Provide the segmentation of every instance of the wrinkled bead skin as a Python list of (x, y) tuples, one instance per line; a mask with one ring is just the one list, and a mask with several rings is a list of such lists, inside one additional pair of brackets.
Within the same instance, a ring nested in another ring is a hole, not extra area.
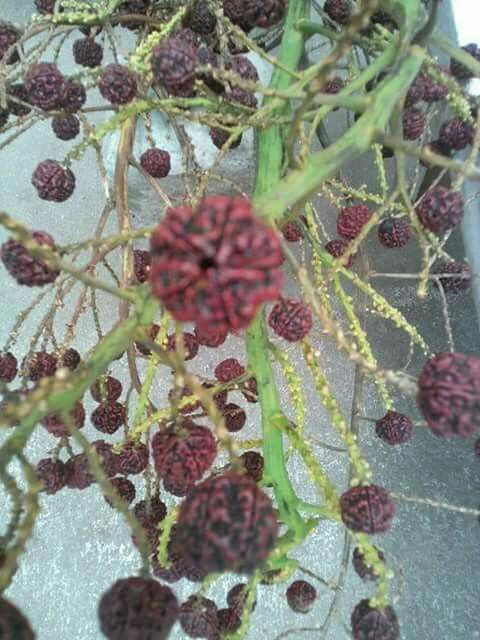
[(195, 321), (197, 325), (210, 331), (238, 330), (247, 326), (253, 318), (259, 305), (265, 301), (277, 298), (282, 281), (282, 274), (279, 268), (283, 260), (280, 244), (276, 232), (256, 219), (248, 200), (223, 196), (214, 196), (205, 198), (195, 211), (185, 206), (167, 210), (165, 217), (154, 232), (151, 239), (152, 264), (149, 277), (153, 292), (179, 322)]
[(429, 428), (438, 436), (445, 437), (456, 435), (467, 438), (480, 430), (480, 358), (459, 353), (440, 353), (429, 360), (425, 365), (418, 379), (418, 385), (417, 404), (426, 421)]
[(274, 544), (278, 531), (278, 523), (269, 498), (249, 476), (227, 473), (222, 475), (211, 477), (195, 487), (188, 495), (180, 507), (178, 522), (177, 545), (183, 553), (188, 564), (208, 573), (232, 570), (241, 573), (251, 573), (268, 555)]
[(369, 485), (365, 486), (356, 486), (343, 493), (340, 500), (341, 515), (345, 526), (353, 531), (371, 534), (379, 533), (387, 531), (390, 527), (395, 513), (395, 504), (388, 492), (384, 489), (375, 485)]

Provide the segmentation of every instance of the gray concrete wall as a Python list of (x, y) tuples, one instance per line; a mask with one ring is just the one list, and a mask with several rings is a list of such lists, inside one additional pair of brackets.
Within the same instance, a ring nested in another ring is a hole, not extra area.
[[(42, 511), (14, 581), (7, 594), (29, 617), (40, 640), (56, 640), (73, 637), (83, 640), (102, 640), (96, 621), (96, 605), (101, 594), (115, 579), (133, 574), (139, 565), (127, 528), (119, 516), (108, 507), (94, 486), (83, 492), (65, 490), (52, 497), (41, 497)], [(479, 526), (476, 519), (399, 501), (397, 517), (391, 533), (376, 540), (397, 572), (395, 590), (403, 640), (469, 640), (480, 637), (477, 619)], [(45, 122), (0, 155), (0, 180), (1, 206), (29, 226), (52, 232), (61, 244), (88, 238), (100, 211), (102, 192), (93, 154), (90, 150), (75, 168), (78, 187), (72, 198), (60, 205), (39, 201), (29, 181), (34, 166), (45, 157), (62, 158), (70, 144), (56, 141)], [(358, 439), (373, 467), (376, 482), (396, 492), (477, 508), (479, 487), (478, 466), (471, 441), (441, 440), (419, 427), (409, 445), (392, 449), (375, 439), (371, 423), (364, 422)], [(282, 596), (286, 585), (271, 588), (261, 587), (249, 637), (271, 639), (288, 628), (320, 627), (333, 595), (318, 584), (319, 600), (308, 615), (293, 615)], [(374, 284), (420, 329), (434, 352), (447, 348), (439, 297), (434, 291), (427, 301), (418, 301), (411, 281), (378, 280)], [(344, 534), (339, 526), (325, 522), (294, 555), (300, 562), (327, 580), (334, 580), (338, 572)], [(354, 371), (316, 325), (312, 336), (345, 415), (350, 415)], [(408, 341), (392, 325), (369, 314), (368, 321), (378, 359), (388, 367), (402, 367), (407, 359)], [(319, 402), (295, 347), (286, 350), (305, 381), (308, 410), (305, 433), (335, 446), (339, 443)], [(459, 295), (450, 306), (457, 350), (477, 354), (480, 342), (476, 330), (474, 306), (469, 294)], [(329, 632), (329, 640), (348, 637), (344, 625), (355, 602), (373, 592), (349, 569), (343, 596)], [(401, 254), (380, 250), (374, 237), (368, 240), (373, 270), (408, 272), (416, 270), (419, 254), (413, 245)], [(31, 302), (32, 291), (18, 287), (1, 271), (4, 304), (0, 329), (2, 342), (7, 338), (15, 314)], [(252, 176), (252, 141), (248, 137), (218, 170), (248, 191)], [(131, 182), (132, 208), (135, 225), (150, 224), (157, 220), (162, 207), (144, 183), (136, 179)], [(208, 377), (222, 357), (233, 355), (245, 362), (243, 340), (233, 337), (215, 353), (203, 347), (191, 370)], [(318, 457), (340, 488), (346, 484), (345, 454), (317, 447)], [(304, 500), (318, 500), (298, 459), (292, 455), (289, 466), (296, 487)], [(84, 354), (96, 341), (90, 312), (83, 315), (74, 344)], [(40, 428), (29, 443), (27, 454), (34, 462), (56, 443)], [(20, 23), (28, 17), (33, 3), (2, 0), (2, 14)], [(22, 331), (15, 350), (19, 357), (27, 350), (30, 336), (41, 315), (38, 309)], [(208, 163), (214, 153), (206, 133), (194, 132), (198, 156)], [(259, 432), (259, 408), (248, 404), (248, 426), (241, 436), (254, 438)], [(363, 404), (364, 415), (379, 416), (383, 412), (369, 383)], [(112, 323), (116, 308), (108, 297), (100, 296), (101, 320), (106, 330)], [(368, 161), (348, 171), (348, 175), (359, 181), (373, 182), (372, 166)], [(208, 593), (225, 607), (224, 594), (234, 580), (225, 576)], [(319, 200), (318, 211), (329, 232), (333, 233), (335, 210)], [(159, 402), (167, 394), (170, 376), (165, 370), (154, 391)], [(411, 399), (399, 398), (397, 408), (418, 419), (418, 413)], [(463, 255), (460, 234), (453, 235), (448, 248), (457, 257)], [(59, 64), (65, 72), (71, 71), (70, 38)], [(58, 329), (71, 312), (76, 294), (71, 296), (59, 316)], [(177, 175), (162, 184), (177, 195), (181, 188)], [(321, 637), (317, 631), (296, 632), (290, 637), (311, 640)], [(126, 364), (123, 360), (113, 366), (114, 374), (126, 381)], [(409, 371), (418, 372), (424, 358), (416, 352)], [(179, 584), (178, 596), (184, 599), (191, 590), (190, 584)], [(281, 398), (287, 403), (288, 390), (279, 375)], [(99, 436), (89, 424), (83, 432), (92, 439)], [(170, 131), (160, 143), (174, 146)], [(177, 626), (171, 637), (175, 639), (184, 637)], [(0, 521), (4, 523), (8, 509), (1, 507)], [(179, 160), (174, 158), (174, 174), (181, 170)], [(293, 293), (296, 285), (289, 281), (287, 291)], [(116, 229), (114, 215), (108, 229)], [(86, 398), (87, 411), (94, 408)], [(1, 493), (0, 504), (8, 504)]]

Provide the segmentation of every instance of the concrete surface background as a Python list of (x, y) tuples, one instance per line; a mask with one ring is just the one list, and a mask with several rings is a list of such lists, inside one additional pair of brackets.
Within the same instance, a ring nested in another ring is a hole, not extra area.
[[(33, 536), (7, 596), (26, 612), (40, 640), (56, 640), (73, 637), (83, 640), (101, 640), (95, 615), (99, 596), (115, 579), (134, 574), (139, 564), (128, 531), (121, 518), (110, 510), (94, 486), (83, 492), (65, 490), (52, 497), (42, 497), (42, 511)], [(480, 637), (478, 618), (478, 551), (480, 528), (475, 518), (398, 501), (398, 514), (391, 533), (376, 540), (398, 572), (394, 592), (401, 596), (395, 606), (400, 619), (403, 640), (472, 640)], [(38, 199), (29, 179), (34, 168), (44, 157), (62, 158), (71, 143), (58, 143), (45, 122), (1, 154), (0, 187), (3, 208), (31, 227), (51, 231), (60, 244), (88, 238), (101, 208), (102, 190), (91, 151), (75, 167), (78, 187), (67, 203), (51, 205)], [(472, 441), (440, 440), (424, 429), (418, 427), (410, 444), (392, 449), (375, 439), (370, 422), (363, 423), (359, 442), (373, 468), (376, 482), (396, 492), (435, 499), (474, 508), (478, 507), (479, 474)], [(305, 627), (320, 627), (333, 594), (318, 584), (319, 599), (309, 615), (292, 614), (282, 596), (287, 585), (261, 587), (248, 638), (272, 640), (285, 629), (297, 629), (290, 637), (311, 640), (321, 637), (317, 630), (301, 631)], [(418, 301), (410, 281), (379, 280), (374, 284), (420, 329), (434, 352), (447, 349), (439, 297), (434, 291), (427, 301)], [(336, 579), (344, 534), (338, 526), (326, 522), (296, 553), (301, 563), (329, 581)], [(345, 415), (350, 415), (354, 372), (316, 325), (313, 337)], [(403, 367), (408, 354), (408, 340), (390, 325), (369, 314), (368, 320), (378, 359), (387, 367)], [(450, 306), (457, 350), (478, 354), (480, 345), (473, 303), (469, 294), (459, 295)], [(339, 444), (318, 401), (294, 346), (287, 351), (305, 380), (308, 409), (306, 432), (332, 445)], [(346, 626), (352, 606), (373, 591), (349, 569), (340, 607), (327, 637), (332, 640), (348, 637)], [(0, 326), (2, 342), (6, 340), (16, 314), (31, 302), (32, 291), (19, 287), (2, 271), (4, 310)], [(414, 272), (419, 255), (413, 246), (400, 254), (379, 250), (374, 237), (369, 240), (372, 269)], [(161, 208), (141, 180), (132, 180), (131, 192), (135, 225), (149, 224), (157, 220)], [(251, 139), (246, 138), (220, 169), (247, 190), (252, 176)], [(218, 352), (203, 348), (190, 369), (207, 377), (212, 375), (215, 364), (228, 354), (246, 360), (242, 340), (232, 337)], [(340, 488), (346, 484), (344, 455), (317, 447), (319, 459)], [(95, 342), (91, 312), (83, 314), (74, 345), (84, 354)], [(289, 465), (296, 486), (304, 500), (316, 500), (299, 459), (293, 455)], [(21, 24), (28, 16), (33, 3), (2, 0), (2, 16)], [(27, 455), (37, 462), (56, 442), (39, 428), (29, 444)], [(28, 348), (29, 339), (42, 314), (37, 310), (20, 334), (15, 351), (20, 357)], [(379, 416), (382, 412), (375, 394), (368, 383), (364, 400), (364, 415)], [(243, 438), (258, 435), (258, 407), (248, 404), (248, 426), (241, 434)], [(237, 580), (225, 576), (208, 593), (223, 607), (225, 590)], [(208, 162), (213, 150), (206, 134), (198, 131), (194, 135), (199, 154)], [(106, 330), (112, 323), (112, 299), (99, 295), (101, 320)], [(371, 164), (365, 163), (348, 173), (360, 182), (372, 182)], [(327, 229), (332, 230), (335, 212), (324, 203), (318, 203)], [(397, 408), (418, 419), (418, 414), (412, 401), (399, 397)], [(75, 298), (72, 294), (59, 314), (57, 328), (69, 317)], [(60, 59), (61, 70), (71, 71), (70, 38)], [(459, 233), (453, 235), (449, 247), (454, 257), (463, 255)], [(115, 375), (126, 380), (126, 363), (122, 359), (111, 368)], [(168, 392), (168, 373), (155, 388), (158, 400)], [(6, 521), (8, 500), (0, 493), (0, 523)], [(179, 177), (171, 176), (164, 187), (179, 192)], [(416, 353), (409, 371), (418, 372), (424, 357)], [(177, 591), (181, 599), (191, 592), (190, 584), (180, 584)], [(279, 375), (280, 393), (287, 402), (288, 392)], [(98, 436), (88, 424), (83, 432), (92, 439)], [(449, 27), (451, 16), (446, 7), (442, 23)], [(185, 637), (176, 626), (172, 639)], [(115, 231), (115, 215), (108, 226)], [(287, 290), (294, 292), (294, 283), (288, 282)], [(87, 411), (94, 407), (86, 400)]]

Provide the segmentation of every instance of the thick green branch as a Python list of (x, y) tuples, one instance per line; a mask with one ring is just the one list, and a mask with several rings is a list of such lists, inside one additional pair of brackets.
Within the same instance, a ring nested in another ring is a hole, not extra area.
[(115, 328), (97, 345), (89, 359), (74, 372), (63, 378), (57, 376), (46, 379), (28, 395), (27, 399), (19, 405), (7, 404), (0, 417), (0, 424), (8, 424), (15, 420), (20, 423), (0, 449), (0, 470), (5, 469), (12, 457), (22, 451), (35, 427), (47, 414), (70, 410), (93, 383), (106, 369), (112, 360), (124, 352), (132, 341), (138, 326), (142, 325), (147, 326), (152, 322), (158, 303), (150, 298), (138, 302), (135, 312), (126, 320)]
[[(255, 196), (262, 194), (278, 181), (281, 176), (283, 160), (283, 146), (280, 127), (271, 127), (259, 132), (257, 140), (257, 173), (255, 187)], [(293, 70), (297, 68), (303, 51), (304, 41), (304, 35), (295, 29), (295, 25), (298, 20), (309, 16), (310, 0), (298, 0), (290, 3), (281, 47), (278, 58), (282, 65)], [(292, 76), (277, 68), (271, 78), (270, 89), (286, 90), (292, 82)], [(285, 102), (274, 111), (271, 115), (282, 115), (288, 108), (289, 103)], [(266, 107), (273, 99), (267, 98), (264, 103)]]
[(258, 193), (255, 201), (256, 207), (260, 214), (271, 221), (279, 220), (287, 208), (307, 199), (315, 193), (323, 181), (335, 175), (340, 168), (367, 152), (378, 135), (378, 131), (385, 129), (400, 95), (404, 94), (420, 69), (425, 54), (417, 47), (412, 47), (411, 52), (393, 77), (379, 87), (374, 96), (370, 109), (334, 144), (308, 159), (301, 170), (294, 171), (282, 180), (262, 193)]
[[(264, 313), (259, 312), (247, 334), (247, 349), (249, 365), (257, 381), (262, 417), (265, 469), (265, 477), (273, 486), (281, 518), (299, 538), (306, 536), (306, 525), (296, 509), (298, 501), (287, 473), (284, 456), (282, 431), (275, 425), (275, 420), (281, 413), (280, 403), (269, 358), (268, 343), (265, 327)], [(259, 132), (257, 140), (257, 171), (255, 187), (255, 194), (259, 196), (269, 189), (281, 178), (284, 150), (280, 127), (274, 126)], [(294, 28), (297, 21), (309, 16), (310, 4), (309, 0), (300, 0), (290, 3), (285, 25), (284, 34), (278, 58), (283, 67), (292, 70), (297, 69), (303, 50), (305, 36)], [(283, 90), (289, 87), (292, 82), (292, 75), (277, 67), (270, 84), (270, 88)], [(274, 110), (274, 115), (282, 115), (289, 108), (286, 102)], [(266, 98), (265, 102), (267, 106), (274, 98)]]
[(285, 463), (282, 432), (276, 424), (281, 412), (280, 403), (268, 352), (266, 348), (267, 340), (263, 313), (259, 313), (249, 329), (247, 336), (247, 350), (249, 366), (253, 372), (256, 378), (262, 417), (263, 439), (263, 452), (265, 463), (264, 477), (267, 482), (273, 485), (281, 519), (293, 530), (300, 535), (304, 535), (304, 523), (297, 510), (297, 499), (286, 470)]

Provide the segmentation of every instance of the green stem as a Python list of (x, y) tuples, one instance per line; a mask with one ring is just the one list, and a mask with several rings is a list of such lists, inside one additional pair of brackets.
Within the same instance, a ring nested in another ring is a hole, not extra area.
[[(326, 27), (322, 24), (305, 19), (298, 21), (295, 28), (307, 36), (312, 36), (316, 34), (322, 35), (333, 41), (338, 41), (340, 38), (340, 33)], [(369, 42), (360, 36), (356, 35), (353, 39), (353, 42), (364, 45)]]
[(107, 368), (112, 361), (126, 350), (133, 339), (135, 332), (140, 325), (149, 326), (159, 305), (155, 299), (148, 299), (139, 300), (135, 312), (130, 317), (120, 324), (101, 340), (88, 360), (74, 372), (69, 375), (67, 380), (60, 380), (55, 377), (47, 379), (30, 393), (26, 401), (19, 406), (7, 405), (2, 414), (2, 423), (21, 422), (12, 434), (3, 444), (0, 448), (0, 471), (6, 468), (11, 458), (21, 452), (25, 446), (36, 425), (42, 418), (51, 413), (57, 413), (71, 409), (93, 383)]
[(24, 494), (23, 501), (23, 518), (16, 528), (15, 535), (15, 540), (6, 550), (6, 556), (0, 569), (0, 592), (1, 594), (10, 583), (16, 567), (16, 560), (21, 554), (25, 552), (27, 542), (30, 538), (32, 534), (36, 520), (40, 510), (38, 496), (41, 486), (35, 474), (34, 470), (23, 455), (19, 455), (18, 459), (22, 467), (24, 477), (27, 483), (27, 490)]
[(307, 513), (313, 514), (322, 518), (328, 519), (332, 519), (337, 520), (339, 515), (337, 514), (324, 505), (316, 505), (301, 501), (299, 505), (300, 510)]
[[(350, 327), (355, 336), (358, 346), (360, 352), (374, 367), (378, 368), (377, 360), (374, 355), (366, 332), (362, 326), (361, 322), (355, 311), (352, 297), (346, 293), (341, 284), (339, 275), (337, 273), (334, 279), (334, 287), (338, 298), (341, 303)], [(377, 386), (378, 391), (383, 403), (384, 407), (389, 410), (393, 410), (393, 403), (384, 380), (374, 377), (374, 381)]]
[(368, 151), (374, 141), (379, 130), (384, 130), (400, 96), (404, 93), (420, 69), (424, 56), (423, 50), (412, 46), (410, 55), (406, 58), (397, 72), (389, 81), (379, 87), (369, 109), (363, 115), (336, 143), (308, 159), (301, 170), (291, 172), (287, 177), (273, 185), (269, 183), (270, 188), (256, 193), (256, 208), (264, 218), (273, 221), (281, 218), (287, 208), (304, 201), (316, 192), (323, 181), (336, 174), (340, 167), (351, 162)]
[(295, 28), (300, 31), (306, 35), (311, 36), (318, 34), (322, 35), (330, 39), (335, 41), (339, 39), (340, 35), (339, 33), (333, 30), (326, 27), (322, 24), (307, 19), (303, 19), (296, 22)]
[(288, 386), (291, 399), (294, 406), (295, 412), (296, 427), (300, 433), (303, 433), (305, 421), (306, 405), (302, 387), (302, 378), (296, 372), (295, 368), (289, 360), (287, 353), (278, 348), (273, 344), (269, 342), (269, 348), (282, 369), (285, 378)]
[(57, 255), (55, 251), (44, 245), (41, 245), (33, 239), (26, 228), (8, 215), (8, 214), (0, 210), (0, 225), (11, 231), (15, 239), (19, 241), (34, 257), (44, 258), (50, 266), (73, 276), (87, 286), (93, 287), (111, 294), (121, 299), (131, 302), (135, 302), (135, 293), (130, 290), (122, 290), (117, 287), (109, 285), (92, 276), (88, 272), (88, 267), (81, 268), (76, 268), (60, 259)]
[[(281, 519), (286, 523), (297, 539), (306, 536), (306, 526), (297, 509), (298, 500), (289, 478), (285, 463), (282, 432), (275, 424), (275, 420), (281, 413), (280, 402), (269, 357), (268, 342), (265, 326), (264, 312), (259, 312), (247, 333), (247, 350), (249, 367), (256, 378), (262, 415), (263, 443), (263, 451), (265, 462), (265, 477), (273, 486)], [(284, 69), (276, 68), (270, 84), (270, 89), (285, 90), (292, 84), (292, 75), (286, 70), (296, 70), (302, 54), (304, 45), (304, 35), (294, 28), (298, 20), (308, 17), (310, 9), (310, 0), (300, 0), (290, 3), (286, 19), (284, 33), (278, 59)], [(257, 139), (257, 170), (255, 186), (255, 193), (258, 197), (273, 186), (281, 177), (284, 153), (284, 147), (280, 127), (272, 126), (259, 132)], [(288, 101), (273, 110), (273, 115), (282, 115), (288, 108)], [(275, 98), (265, 98), (266, 106)]]
[(420, 147), (405, 140), (397, 136), (385, 135), (378, 133), (378, 139), (385, 146), (394, 150), (401, 151), (412, 157), (423, 160), (429, 164), (435, 166), (464, 175), (471, 180), (480, 181), (480, 170), (476, 166), (466, 168), (463, 163), (441, 155), (432, 151), (427, 147)]
[[(160, 362), (158, 354), (154, 352), (150, 355), (148, 367), (144, 382), (143, 382), (137, 403), (133, 424), (133, 433), (142, 433), (138, 431), (138, 426), (140, 425), (147, 408), (149, 401), (151, 388)], [(168, 330), (170, 322), (170, 315), (165, 311), (160, 323), (160, 329), (155, 340), (156, 345), (162, 346), (166, 340)]]
[[(322, 516), (335, 520), (339, 520), (339, 512), (338, 499), (336, 494), (335, 487), (312, 452), (309, 446), (302, 435), (298, 433), (298, 430), (291, 427), (285, 419), (276, 421), (276, 426), (280, 429), (285, 432), (288, 437), (291, 441), (293, 446), (298, 452), (304, 461), (308, 470), (310, 476), (319, 489), (324, 498), (325, 504), (322, 508)], [(305, 503), (301, 500), (298, 505), (301, 510), (305, 511)]]
[(265, 463), (264, 477), (265, 481), (273, 485), (276, 499), (281, 519), (300, 536), (304, 535), (304, 523), (297, 510), (298, 499), (291, 484), (286, 468), (285, 463), (282, 432), (275, 423), (281, 413), (280, 403), (267, 348), (267, 338), (263, 313), (259, 312), (247, 334), (247, 350), (249, 367), (255, 375), (262, 415), (263, 443), (263, 452)]
[(435, 32), (431, 38), (434, 44), (435, 44), (446, 54), (469, 69), (476, 78), (480, 77), (480, 62), (464, 50), (452, 44), (451, 42), (438, 32)]
[[(271, 188), (281, 177), (284, 150), (281, 135), (280, 127), (271, 127), (259, 132), (257, 142), (257, 172), (255, 186), (255, 195), (259, 196)], [(283, 66), (294, 71), (298, 67), (304, 46), (304, 35), (294, 28), (298, 20), (308, 17), (310, 8), (310, 0), (298, 0), (289, 4), (289, 8), (285, 24), (283, 37), (278, 59)], [(285, 90), (293, 83), (291, 75), (278, 68), (273, 73), (270, 85), (270, 89)], [(286, 101), (273, 111), (272, 115), (281, 115), (289, 108)], [(275, 100), (267, 98), (264, 103), (264, 107)]]

